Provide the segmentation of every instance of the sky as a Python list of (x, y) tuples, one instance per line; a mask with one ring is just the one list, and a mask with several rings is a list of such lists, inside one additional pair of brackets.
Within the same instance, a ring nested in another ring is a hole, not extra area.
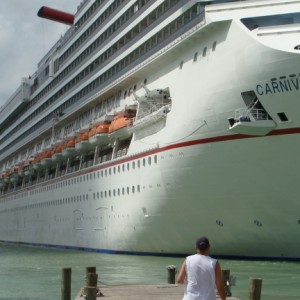
[(17, 89), (21, 83), (22, 78), (34, 74), (37, 68), (37, 64), (60, 37), (68, 30), (69, 26), (63, 24), (38, 17), (37, 13), (40, 8), (44, 6), (74, 14), (77, 10), (77, 7), (83, 0), (1, 0), (0, 5), (0, 99), (0, 105), (1, 107)]

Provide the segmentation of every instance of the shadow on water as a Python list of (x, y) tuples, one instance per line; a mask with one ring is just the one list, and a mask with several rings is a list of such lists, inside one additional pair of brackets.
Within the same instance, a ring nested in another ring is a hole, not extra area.
[[(72, 268), (72, 298), (74, 298), (84, 283), (85, 267), (96, 266), (99, 280), (103, 284), (113, 285), (124, 284), (158, 284), (167, 283), (168, 274), (165, 266), (174, 265), (179, 269), (184, 258), (103, 254), (79, 251), (14, 245), (0, 243), (1, 266), (0, 271), (0, 289), (2, 298), (13, 299), (47, 300), (60, 299), (61, 287), (61, 269), (67, 267)], [(236, 277), (236, 285), (231, 288), (232, 295), (242, 300), (247, 299), (248, 283), (250, 277), (263, 278), (262, 300), (275, 300), (279, 299), (292, 300), (299, 299), (300, 290), (299, 286), (300, 278), (300, 263), (288, 262), (245, 261), (227, 260), (219, 260), (223, 269), (229, 269), (232, 276)]]

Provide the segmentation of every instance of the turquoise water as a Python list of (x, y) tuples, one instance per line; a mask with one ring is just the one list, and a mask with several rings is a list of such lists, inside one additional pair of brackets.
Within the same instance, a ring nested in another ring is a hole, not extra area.
[[(72, 267), (72, 298), (73, 300), (84, 283), (85, 267), (96, 266), (100, 283), (112, 285), (119, 284), (158, 284), (167, 283), (167, 265), (175, 265), (179, 269), (183, 259), (179, 258), (105, 254), (84, 252), (80, 251), (12, 245), (0, 244), (0, 257), (1, 261), (0, 272), (0, 299), (29, 300), (53, 300), (61, 298), (61, 278), (62, 268)], [(279, 299), (290, 300), (300, 300), (300, 263), (288, 262), (272, 262), (219, 260), (223, 269), (229, 269), (232, 276), (236, 277), (236, 285), (232, 287), (232, 295), (242, 300), (247, 299), (248, 283), (250, 277), (263, 278), (262, 291), (262, 300), (275, 300)]]

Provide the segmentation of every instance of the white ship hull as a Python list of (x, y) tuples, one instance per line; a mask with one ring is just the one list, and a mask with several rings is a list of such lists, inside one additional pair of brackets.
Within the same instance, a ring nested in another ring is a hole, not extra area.
[[(298, 158), (299, 154), (300, 113), (299, 90), (300, 54), (277, 47), (257, 34), (248, 31), (236, 21), (223, 20), (210, 23), (204, 29), (196, 27), (185, 37), (127, 74), (127, 78), (148, 77), (149, 90), (168, 87), (172, 98), (172, 107), (167, 117), (154, 122), (149, 135), (134, 131), (127, 155), (85, 168), (20, 190), (1, 198), (0, 225), (0, 240), (21, 243), (101, 251), (105, 252), (168, 255), (188, 254), (194, 251), (194, 241), (197, 236), (205, 234), (211, 239), (213, 255), (233, 257), (299, 259), (300, 241), (298, 233), (300, 223), (298, 194), (299, 190)], [(231, 131), (228, 119), (232, 118), (236, 109), (245, 105), (241, 93), (254, 90), (272, 122), (240, 123)], [(195, 60), (193, 55), (205, 46), (206, 50)], [(300, 1), (291, 1), (295, 9), (300, 9)], [(288, 116), (288, 121), (280, 120), (281, 112)], [(290, 35), (289, 39), (296, 45), (297, 37)], [(218, 16), (212, 10), (209, 16), (212, 20)], [(254, 7), (253, 14), (260, 9)]]

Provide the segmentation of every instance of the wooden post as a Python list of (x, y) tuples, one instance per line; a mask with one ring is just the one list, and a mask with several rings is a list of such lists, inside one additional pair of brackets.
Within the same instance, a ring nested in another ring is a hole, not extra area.
[(86, 274), (91, 273), (96, 273), (96, 267), (92, 266), (94, 267), (86, 267)]
[(175, 284), (175, 278), (176, 270), (176, 266), (172, 265), (170, 265), (166, 267), (168, 271), (168, 284)]
[(71, 268), (65, 268), (63, 270), (62, 268), (62, 273), (61, 290), (61, 300), (71, 300)]
[(96, 297), (97, 293), (96, 287), (85, 287), (85, 295), (86, 295), (85, 299), (88, 300), (96, 300), (97, 296)]
[(226, 296), (229, 297), (232, 295), (230, 288), (230, 270), (224, 269), (226, 270), (222, 270), (222, 277), (223, 283), (225, 290)]
[(86, 267), (86, 273), (85, 282), (84, 293), (86, 296), (86, 300), (96, 300), (97, 293), (97, 289), (98, 275), (96, 272), (96, 267)]
[(97, 273), (88, 273), (87, 275), (86, 282), (86, 286), (91, 287), (97, 287), (98, 275)]
[(260, 300), (261, 298), (261, 297), (262, 279), (256, 278), (250, 278), (249, 283), (249, 289), (248, 300)]

